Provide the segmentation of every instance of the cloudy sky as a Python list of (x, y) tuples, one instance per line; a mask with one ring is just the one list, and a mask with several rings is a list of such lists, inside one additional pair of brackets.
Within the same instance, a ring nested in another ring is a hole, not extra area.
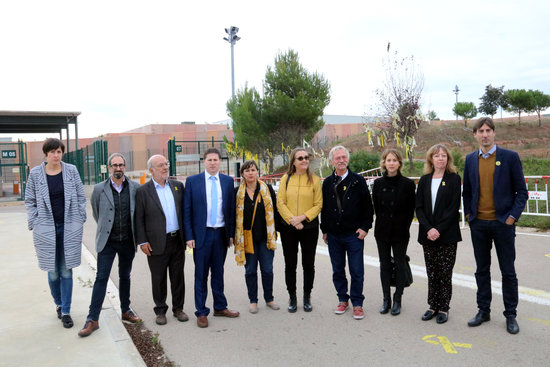
[(225, 105), (231, 94), (230, 45), (223, 40), (225, 27), (238, 26), (241, 39), (235, 46), (235, 82), (237, 90), (247, 84), (260, 90), (267, 66), (272, 64), (276, 53), (292, 48), (299, 53), (302, 64), (309, 70), (323, 74), (330, 81), (332, 100), (325, 114), (367, 115), (376, 101), (372, 92), (380, 86), (383, 76), (382, 62), (388, 43), (403, 56), (414, 55), (425, 75), (424, 110), (432, 109), (442, 118), (453, 118), (452, 110), (455, 100), (454, 85), (460, 86), (459, 101), (478, 102), (487, 84), (512, 88), (539, 89), (550, 94), (550, 2), (546, 0), (454, 1), (429, 0), (359, 1), (260, 1), (102, 1), (19, 1), (0, 2), (0, 110), (80, 111), (78, 136), (91, 137), (110, 132), (119, 132), (151, 123), (216, 122), (227, 118)]

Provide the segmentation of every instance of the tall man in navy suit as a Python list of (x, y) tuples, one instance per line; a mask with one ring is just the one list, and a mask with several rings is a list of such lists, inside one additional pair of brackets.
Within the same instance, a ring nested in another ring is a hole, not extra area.
[(495, 143), (495, 125), (490, 117), (478, 119), (473, 128), (474, 136), (480, 145), (479, 150), (467, 155), (465, 165), (463, 190), (464, 212), (469, 222), (476, 263), (477, 303), (479, 310), (475, 317), (468, 322), (468, 326), (478, 326), (490, 319), (490, 306), (492, 297), (490, 268), (492, 243), (494, 243), (502, 276), (502, 289), (507, 331), (512, 334), (519, 333), (519, 327), (516, 320), (518, 298), (518, 283), (514, 263), (516, 255), (515, 250), (515, 224), (525, 207), (528, 196), (520, 159), (516, 152), (497, 147)]
[(184, 205), (184, 221), (186, 241), (187, 246), (194, 249), (193, 253), (195, 264), (195, 304), (198, 327), (204, 328), (208, 326), (208, 316), (210, 309), (206, 306), (208, 273), (211, 272), (211, 284), (214, 303), (214, 316), (239, 317), (239, 312), (228, 310), (224, 291), (224, 264), (227, 252), (227, 248), (232, 246), (235, 227), (235, 203), (233, 178), (219, 173), (221, 154), (216, 148), (208, 148), (204, 154), (205, 172), (187, 178)]

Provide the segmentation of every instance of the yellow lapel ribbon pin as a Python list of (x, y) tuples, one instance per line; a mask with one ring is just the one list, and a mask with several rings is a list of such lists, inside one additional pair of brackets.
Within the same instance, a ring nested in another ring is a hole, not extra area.
[(496, 166), (500, 166), (501, 164), (501, 162), (500, 161), (496, 161)]
[(442, 181), (442, 186), (445, 186), (446, 185), (445, 181)]

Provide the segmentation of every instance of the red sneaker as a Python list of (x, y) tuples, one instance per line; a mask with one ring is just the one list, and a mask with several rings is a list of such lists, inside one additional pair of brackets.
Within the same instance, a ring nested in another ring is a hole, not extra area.
[(343, 314), (347, 311), (349, 304), (348, 302), (340, 302), (334, 312), (336, 314)]
[(353, 318), (357, 320), (360, 320), (364, 318), (364, 312), (362, 306), (357, 306), (353, 308)]

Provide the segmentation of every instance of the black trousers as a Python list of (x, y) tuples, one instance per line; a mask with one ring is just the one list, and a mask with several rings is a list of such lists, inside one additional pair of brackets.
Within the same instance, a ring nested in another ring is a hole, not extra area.
[(431, 310), (447, 312), (449, 310), (449, 306), (452, 295), (452, 280), (453, 270), (456, 258), (457, 247), (457, 243), (453, 243), (446, 245), (423, 245), (424, 255), (428, 280), (428, 297), (427, 301)]
[(172, 311), (183, 310), (185, 292), (184, 275), (184, 269), (185, 255), (184, 248), (179, 235), (172, 237), (167, 236), (164, 254), (148, 256), (147, 258), (149, 267), (151, 273), (152, 293), (155, 305), (154, 310), (155, 314), (166, 314), (169, 307), (166, 302), (167, 296), (167, 271), (169, 273), (172, 298)]
[(298, 255), (298, 246), (300, 244), (302, 256), (303, 280), (304, 280), (303, 289), (304, 294), (310, 294), (313, 287), (315, 272), (315, 267), (314, 267), (317, 243), (319, 234), (319, 227), (298, 230), (290, 226), (284, 226), (280, 232), (285, 262), (285, 278), (287, 289), (290, 295), (296, 294), (296, 274)]
[(396, 265), (397, 272), (396, 273), (396, 286), (395, 297), (399, 302), (404, 289), (404, 285), (406, 281), (406, 275), (405, 271), (406, 267), (406, 261), (405, 257), (408, 245), (408, 241), (404, 242), (392, 242), (382, 241), (377, 239), (377, 243), (380, 265), (380, 275), (383, 294), (384, 298), (390, 298), (390, 283), (392, 271), (391, 257), (393, 252), (394, 261)]

